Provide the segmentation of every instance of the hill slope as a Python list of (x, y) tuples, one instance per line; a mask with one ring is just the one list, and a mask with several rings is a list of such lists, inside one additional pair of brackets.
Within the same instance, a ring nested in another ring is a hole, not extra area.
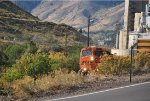
[(87, 19), (90, 14), (94, 21), (92, 24), (92, 29), (90, 29), (94, 31), (105, 30), (111, 30), (115, 27), (111, 27), (116, 23), (121, 22), (121, 21), (123, 14), (124, 9), (124, 5), (122, 2), (118, 1), (95, 1), (87, 0), (89, 1), (75, 0), (71, 1), (61, 0), (55, 1), (57, 0), (51, 0), (47, 1), (43, 0), (37, 7), (33, 9), (31, 13), (35, 16), (36, 16), (42, 20), (47, 21), (58, 23), (64, 23), (72, 26), (78, 28), (84, 28), (86, 31), (87, 23)]
[(25, 11), (22, 11), (24, 10), (20, 8), (16, 6), (16, 5), (9, 1), (4, 0), (4, 1), (1, 0), (0, 3), (0, 17), (8, 17), (15, 18), (28, 19), (26, 18), (34, 20), (36, 19), (38, 19)]
[[(63, 45), (65, 42), (65, 34), (68, 33), (69, 33), (68, 38), (70, 46), (71, 45), (74, 43), (78, 42), (78, 32), (73, 28), (64, 24), (57, 25), (57, 24), (49, 22), (43, 22), (41, 21), (37, 18), (26, 12), (18, 7), (13, 3), (9, 1), (1, 1), (0, 4), (0, 40), (4, 42), (11, 42), (24, 43), (32, 40), (39, 45), (50, 46), (48, 47), (55, 45)], [(82, 37), (82, 40), (83, 42), (86, 37), (85, 37), (81, 35), (80, 37)]]

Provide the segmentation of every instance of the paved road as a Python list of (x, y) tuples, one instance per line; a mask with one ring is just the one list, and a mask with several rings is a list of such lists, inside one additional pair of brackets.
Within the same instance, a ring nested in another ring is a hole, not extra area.
[(147, 83), (137, 84), (129, 86), (122, 87), (108, 90), (97, 92), (92, 93), (88, 94), (81, 95), (77, 96), (75, 96), (64, 98), (57, 99), (51, 100), (49, 101), (150, 101), (150, 82), (145, 82)]

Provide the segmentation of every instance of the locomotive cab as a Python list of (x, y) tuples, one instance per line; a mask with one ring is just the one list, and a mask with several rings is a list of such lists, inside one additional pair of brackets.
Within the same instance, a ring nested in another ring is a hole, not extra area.
[(103, 48), (98, 48), (94, 46), (93, 46), (86, 48), (82, 48), (80, 54), (80, 71), (85, 72), (91, 71), (92, 70), (96, 70), (96, 69), (98, 65), (101, 61), (102, 56), (106, 53), (106, 50)]

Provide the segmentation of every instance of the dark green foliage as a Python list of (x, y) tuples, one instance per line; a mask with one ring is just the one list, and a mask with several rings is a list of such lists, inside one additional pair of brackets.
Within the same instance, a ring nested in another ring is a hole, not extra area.
[(6, 73), (4, 75), (5, 79), (10, 82), (14, 80), (21, 79), (23, 76), (24, 75), (20, 72), (18, 72), (20, 71), (15, 68), (10, 68), (8, 69), (7, 69)]
[(61, 68), (65, 68), (69, 70), (69, 71), (73, 71), (72, 70), (77, 72), (79, 69), (79, 63), (80, 55), (80, 51), (82, 47), (83, 46), (71, 46), (68, 50), (68, 57), (64, 58), (61, 62), (60, 60), (60, 66)]
[(4, 52), (0, 51), (0, 66), (2, 66), (6, 64), (8, 59), (8, 58)]
[(61, 61), (60, 62), (60, 68), (64, 68), (70, 71), (76, 71), (76, 73), (79, 69), (79, 57), (77, 56), (71, 56), (69, 57), (68, 57), (64, 59)]
[(28, 69), (27, 70), (27, 75), (28, 75), (34, 78), (35, 79), (39, 76), (43, 74), (49, 74), (47, 73), (51, 72), (51, 67), (50, 60), (46, 54), (35, 54), (32, 61), (29, 65)]
[(24, 45), (11, 45), (7, 47), (4, 51), (4, 52), (8, 58), (7, 64), (10, 65), (14, 64), (16, 60), (16, 59), (20, 58), (21, 55), (25, 52), (26, 46)]
[(84, 46), (79, 46), (76, 45), (69, 47), (68, 51), (69, 53), (69, 55), (78, 55), (79, 57), (80, 53), (80, 52), (83, 47)]
[(19, 59), (23, 53), (27, 52), (34, 53), (38, 50), (37, 49), (36, 44), (31, 41), (30, 43), (26, 44), (24, 44), (20, 45), (16, 44), (2, 45), (0, 49), (0, 54), (1, 52), (0, 56), (2, 60), (0, 64), (1, 66), (3, 64), (4, 66), (4, 64), (8, 66), (10, 66), (16, 62), (16, 59)]
[(11, 67), (6, 70), (5, 77), (8, 81), (11, 81), (22, 78), (24, 75), (28, 75), (34, 78), (35, 79), (39, 76), (45, 74), (47, 74), (52, 71), (51, 66), (51, 62), (49, 61), (51, 61), (47, 54), (41, 53), (34, 54), (28, 53), (24, 53), (26, 54), (23, 54), (21, 58), (16, 61), (16, 64), (15, 64)]

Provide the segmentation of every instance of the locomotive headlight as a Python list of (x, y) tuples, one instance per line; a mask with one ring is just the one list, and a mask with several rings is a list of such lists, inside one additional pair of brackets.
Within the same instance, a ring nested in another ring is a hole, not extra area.
[(93, 55), (91, 58), (91, 61), (95, 60), (94, 59)]
[(88, 70), (86, 69), (88, 68), (83, 68), (84, 71)]

